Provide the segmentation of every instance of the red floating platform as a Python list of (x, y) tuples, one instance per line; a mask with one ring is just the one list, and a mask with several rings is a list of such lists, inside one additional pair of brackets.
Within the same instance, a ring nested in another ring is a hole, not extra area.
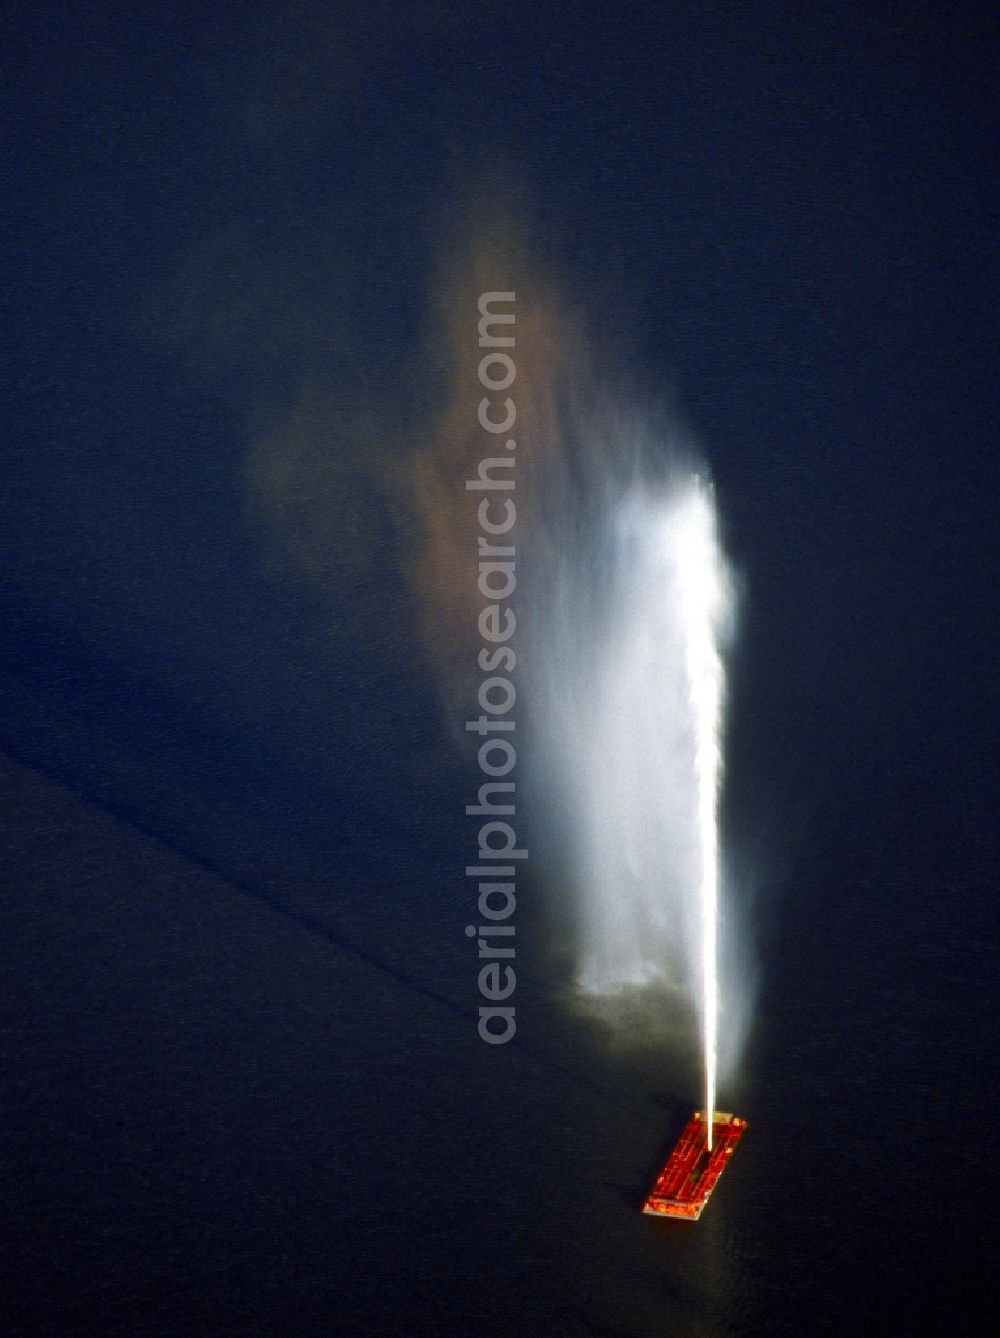
[(695, 1220), (699, 1218), (715, 1186), (746, 1126), (746, 1121), (727, 1113), (715, 1112), (712, 1121), (712, 1150), (708, 1149), (707, 1137), (708, 1127), (703, 1111), (697, 1111), (692, 1115), (662, 1170), (643, 1206), (643, 1212), (650, 1215)]

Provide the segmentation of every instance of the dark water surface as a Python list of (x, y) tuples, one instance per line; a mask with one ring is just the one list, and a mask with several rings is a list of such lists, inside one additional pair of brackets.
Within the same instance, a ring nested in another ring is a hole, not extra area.
[[(153, 8), (13, 8), (4, 58), (10, 113), (10, 299), (3, 318), (5, 405), (0, 781), (6, 960), (3, 1018), (5, 1208), (0, 1331), (20, 1336), (552, 1335), (969, 1334), (994, 1304), (996, 875), (993, 653), (994, 334), (989, 292), (995, 30), (987, 8), (700, 6), (540, 7), (454, 19), (448, 8), (217, 8), (181, 22)], [(367, 560), (310, 588), (246, 500), (247, 441), (330, 369), (330, 417), (397, 387), (421, 325), (439, 186), (494, 150), (521, 161), (568, 285), (584, 301), (599, 276), (631, 314), (638, 382), (677, 392), (713, 467), (726, 544), (746, 584), (734, 657), (725, 807), (727, 843), (758, 977), (754, 1025), (742, 1067), (720, 1096), (750, 1127), (700, 1224), (646, 1221), (640, 1199), (700, 1093), (692, 1046), (620, 1052), (559, 1001), (543, 824), (525, 808), (533, 851), (521, 895), (517, 1041), (496, 1051), (476, 1037), (467, 803), (477, 779), (449, 752), (440, 706), (419, 654), (396, 533), (351, 516)]]
[[(991, 1290), (991, 1191), (986, 1113), (991, 1103), (992, 892), (984, 877), (990, 830), (974, 768), (927, 764), (923, 733), (897, 734), (891, 763), (842, 762), (824, 774), (824, 804), (800, 839), (792, 877), (761, 895), (761, 991), (746, 1065), (723, 1097), (751, 1126), (704, 1218), (696, 1225), (648, 1222), (638, 1201), (699, 1092), (692, 1055), (609, 1052), (592, 1029), (566, 1012), (546, 984), (541, 889), (525, 881), (518, 1041), (498, 1052), (476, 1038), (474, 968), (462, 930), (469, 915), (461, 776), (399, 802), (392, 776), (413, 750), (396, 737), (366, 767), (369, 796), (325, 815), (274, 783), (257, 782), (258, 813), (230, 802), (205, 737), (147, 754), (153, 727), (130, 740), (42, 695), (36, 679), (7, 682), (7, 740), (31, 764), (4, 762), (6, 883), (11, 952), (4, 1034), (10, 1162), (6, 1312), (12, 1333), (724, 1334), (917, 1332), (928, 1315), (947, 1332)], [(33, 731), (42, 717), (60, 745), (49, 753)]]

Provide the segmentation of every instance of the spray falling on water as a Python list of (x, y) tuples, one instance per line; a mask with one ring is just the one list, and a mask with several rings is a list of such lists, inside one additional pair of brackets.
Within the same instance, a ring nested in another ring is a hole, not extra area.
[(614, 1010), (616, 1000), (668, 1000), (684, 994), (700, 1015), (709, 1146), (715, 1102), (719, 1020), (718, 937), (720, 878), (718, 803), (722, 766), (724, 670), (721, 648), (731, 618), (730, 579), (718, 542), (712, 489), (691, 469), (660, 470), (641, 465), (628, 476), (602, 480), (604, 503), (589, 515), (588, 560), (570, 546), (554, 585), (545, 625), (548, 633), (542, 671), (549, 691), (541, 696), (548, 782), (569, 822), (569, 873), (576, 895), (575, 940), (577, 983), (582, 995)]

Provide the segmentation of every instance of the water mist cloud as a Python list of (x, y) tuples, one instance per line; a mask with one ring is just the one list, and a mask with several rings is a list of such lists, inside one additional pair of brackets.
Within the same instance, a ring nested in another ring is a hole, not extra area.
[[(424, 279), (424, 316), (379, 347), (350, 272), (349, 240), (315, 234), (318, 287), (302, 281), (311, 266), (308, 251), (260, 246), (267, 263), (252, 264), (253, 236), (242, 243), (249, 256), (245, 303), (231, 300), (227, 322), (210, 324), (206, 360), (250, 371), (256, 384), (244, 408), (247, 439), (247, 497), (251, 512), (330, 602), (332, 620), (365, 603), (371, 572), (389, 562), (401, 572), (399, 603), (370, 616), (407, 643), (408, 622), (441, 689), (446, 725), (458, 742), (475, 693), (479, 609), (476, 496), (465, 489), (485, 451), (478, 420), (478, 299), (486, 291), (516, 292), (517, 442), (517, 657), (519, 756), (525, 759), (533, 860), (547, 887), (553, 931), (570, 959), (576, 988), (593, 999), (648, 993), (698, 1013), (702, 987), (696, 758), (678, 589), (677, 537), (686, 500), (712, 497), (693, 437), (676, 411), (639, 393), (618, 340), (593, 338), (594, 301), (575, 302), (536, 242), (530, 216), (509, 173), (458, 207), (454, 195), (425, 214), (425, 242), (410, 242), (410, 283)], [(219, 310), (232, 238), (227, 230), (186, 266), (177, 285), (192, 326), (200, 308)], [(731, 978), (722, 988), (723, 1033), (731, 1054), (742, 1025)], [(265, 297), (270, 311), (290, 314), (261, 334), (253, 303)], [(411, 290), (403, 309), (419, 309)]]
[(484, 450), (475, 410), (480, 395), (475, 319), (477, 294), (497, 288), (517, 292), (517, 449), (518, 675), (525, 729), (518, 746), (528, 765), (533, 854), (542, 866), (577, 993), (607, 1003), (606, 1017), (625, 1016), (615, 1001), (630, 1000), (630, 1019), (646, 997), (654, 1014), (686, 1009), (701, 1016), (711, 1082), (714, 1087), (716, 1007), (722, 1008), (723, 1066), (732, 1066), (745, 1026), (745, 991), (729, 970), (720, 988), (715, 979), (718, 893), (727, 945), (737, 936), (734, 916), (726, 904), (716, 816), (722, 761), (723, 654), (733, 626), (733, 584), (717, 538), (713, 491), (691, 434), (671, 409), (642, 400), (626, 376), (617, 350), (595, 345), (583, 314), (553, 284), (551, 267), (530, 263), (508, 219), (469, 229), (476, 242), (452, 262), (437, 291), (451, 373), (448, 393), (431, 442), (415, 461), (417, 512), (425, 539), (418, 587), (428, 639), (457, 719), (463, 718), (475, 656), (471, 638), (481, 601), (476, 585), (475, 507), (464, 488)]

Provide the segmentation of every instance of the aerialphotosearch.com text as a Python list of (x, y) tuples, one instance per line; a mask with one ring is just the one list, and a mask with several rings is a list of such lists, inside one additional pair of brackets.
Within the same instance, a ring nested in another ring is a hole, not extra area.
[(516, 421), (516, 404), (509, 392), (517, 376), (513, 355), (499, 350), (515, 348), (514, 292), (484, 292), (479, 298), (478, 344), (483, 353), (478, 364), (478, 379), (483, 392), (476, 412), (488, 454), (481, 459), (475, 476), (464, 483), (469, 494), (481, 494), (477, 505), (478, 590), (486, 602), (478, 614), (478, 630), (483, 644), (477, 662), (483, 677), (476, 692), (481, 714), (466, 721), (466, 729), (481, 738), (477, 760), (484, 779), (478, 790), (477, 802), (466, 807), (467, 816), (479, 817), (477, 859), (465, 872), (478, 883), (477, 923), (467, 925), (465, 933), (478, 944), (478, 989), (484, 1002), (479, 1007), (478, 1033), (488, 1044), (501, 1045), (512, 1039), (516, 1031), (516, 1011), (513, 999), (516, 988), (515, 951), (516, 870), (528, 851), (518, 846), (515, 828), (515, 687), (511, 677), (516, 667), (516, 651), (510, 643), (516, 628), (516, 615), (509, 601), (516, 588), (514, 528), (515, 522), (516, 439), (510, 433)]

